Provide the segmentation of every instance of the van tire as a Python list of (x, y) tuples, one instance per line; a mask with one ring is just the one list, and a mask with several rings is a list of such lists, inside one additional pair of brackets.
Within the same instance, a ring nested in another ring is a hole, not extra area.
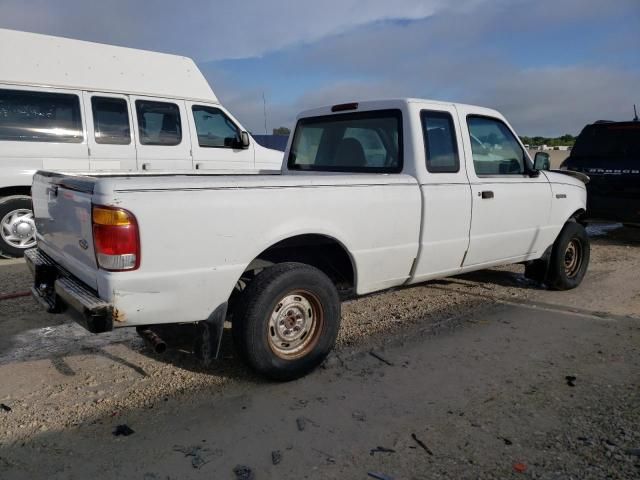
[[(0, 199), (0, 257), (7, 258), (15, 258), (22, 257), (26, 249), (31, 248), (35, 246), (35, 225), (33, 217), (32, 204), (31, 197), (24, 195), (14, 195)], [(15, 233), (21, 233), (30, 235), (21, 240), (15, 237)], [(32, 239), (24, 247), (20, 247), (20, 242), (26, 240), (27, 238)]]
[(569, 221), (564, 226), (554, 243), (549, 263), (546, 283), (551, 289), (558, 290), (567, 290), (575, 288), (580, 285), (587, 270), (590, 258), (590, 243), (584, 226), (574, 221)]
[(288, 381), (304, 376), (322, 363), (334, 346), (339, 330), (341, 314), (341, 302), (335, 285), (323, 272), (312, 266), (295, 262), (285, 262), (265, 269), (252, 280), (238, 299), (236, 310), (233, 314), (232, 334), (236, 350), (254, 371), (273, 380)]

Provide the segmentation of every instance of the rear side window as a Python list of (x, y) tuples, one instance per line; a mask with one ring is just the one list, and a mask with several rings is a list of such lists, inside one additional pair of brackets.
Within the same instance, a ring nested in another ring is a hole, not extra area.
[(459, 160), (457, 146), (455, 129), (451, 115), (446, 112), (428, 111), (422, 111), (421, 116), (425, 148), (427, 170), (432, 173), (455, 173), (459, 171)]
[(382, 110), (378, 111), (351, 113), (301, 119), (297, 125), (288, 161), (288, 169), (299, 170), (358, 172), (378, 172), (383, 173), (400, 172), (402, 168), (402, 115), (400, 110)]
[(182, 132), (180, 114), (178, 106), (174, 103), (140, 100), (136, 100), (136, 108), (140, 142), (143, 145), (175, 146), (181, 143), (182, 137)]
[(193, 106), (192, 110), (198, 138), (199, 147), (222, 147), (233, 148), (239, 138), (239, 129), (221, 110), (213, 107), (199, 106)]
[(515, 137), (506, 125), (498, 119), (478, 116), (468, 116), (467, 119), (475, 171), (477, 175), (512, 175), (525, 173), (525, 153)]
[(11, 141), (72, 143), (81, 143), (83, 139), (83, 131), (79, 99), (77, 95), (57, 93), (11, 90), (0, 89), (0, 140)]
[(103, 97), (97, 97), (93, 96), (91, 100), (93, 117), (95, 141), (99, 144), (126, 145), (131, 144), (130, 126), (127, 101), (119, 98)]

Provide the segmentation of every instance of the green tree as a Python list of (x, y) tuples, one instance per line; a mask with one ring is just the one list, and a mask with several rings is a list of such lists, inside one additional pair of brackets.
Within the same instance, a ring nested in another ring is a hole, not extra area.
[(280, 126), (282, 127), (274, 128), (273, 131), (273, 135), (278, 135), (287, 136), (291, 133), (289, 128)]

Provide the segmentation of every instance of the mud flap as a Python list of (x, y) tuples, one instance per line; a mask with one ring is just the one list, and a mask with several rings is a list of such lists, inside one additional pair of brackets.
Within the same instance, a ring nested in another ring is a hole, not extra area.
[(219, 355), (228, 304), (225, 302), (218, 307), (207, 319), (198, 323), (197, 331), (194, 348), (194, 352), (196, 356), (202, 363), (206, 367), (210, 366), (217, 359)]

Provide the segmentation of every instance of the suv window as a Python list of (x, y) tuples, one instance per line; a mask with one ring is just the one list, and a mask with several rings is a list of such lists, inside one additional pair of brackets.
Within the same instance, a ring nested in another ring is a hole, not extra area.
[(297, 125), (287, 165), (291, 169), (325, 171), (368, 172), (399, 172), (402, 168), (402, 116), (400, 110), (382, 110), (376, 111), (351, 113), (301, 119)]
[(454, 173), (459, 171), (459, 160), (457, 146), (455, 129), (453, 124), (453, 120), (450, 114), (446, 112), (428, 111), (422, 111), (421, 116), (425, 148), (427, 170), (432, 173)]
[(584, 128), (578, 137), (571, 153), (571, 157), (606, 157), (622, 159), (633, 158), (640, 161), (640, 122), (613, 122), (611, 123), (605, 123), (589, 125)]
[(180, 144), (182, 139), (182, 132), (180, 114), (178, 106), (173, 103), (142, 100), (136, 100), (136, 108), (140, 141), (141, 145), (150, 145), (173, 146)]
[(218, 108), (194, 105), (192, 108), (199, 144), (200, 147), (222, 147), (233, 148), (238, 140), (240, 135), (238, 127)]
[(0, 140), (11, 141), (77, 143), (83, 142), (83, 130), (78, 95), (57, 93), (0, 89)]
[(127, 101), (121, 98), (103, 97), (95, 96), (91, 98), (94, 128), (95, 141), (99, 144), (124, 145), (129, 145), (131, 141), (130, 126)]
[(497, 119), (477, 116), (468, 116), (467, 120), (470, 136), (474, 167), (477, 175), (503, 175), (524, 174), (526, 170), (525, 157), (524, 151), (513, 134), (503, 122)]

